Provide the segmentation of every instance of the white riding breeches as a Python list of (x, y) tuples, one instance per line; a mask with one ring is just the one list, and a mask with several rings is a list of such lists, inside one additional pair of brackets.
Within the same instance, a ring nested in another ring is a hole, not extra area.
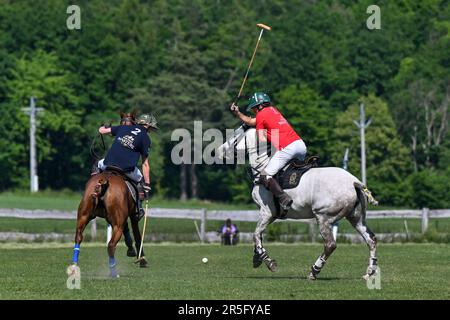
[[(136, 166), (133, 171), (129, 172), (125, 172), (125, 175), (132, 180), (137, 183), (138, 183), (142, 180), (143, 176), (139, 169)], [(100, 159), (98, 163), (98, 168), (103, 171), (105, 170), (107, 166), (104, 163), (104, 159)]]
[(301, 140), (296, 140), (284, 148), (278, 151), (272, 156), (264, 170), (262, 174), (267, 175), (268, 178), (274, 175), (288, 163), (292, 159), (296, 158), (302, 161), (304, 161), (307, 151), (305, 143)]

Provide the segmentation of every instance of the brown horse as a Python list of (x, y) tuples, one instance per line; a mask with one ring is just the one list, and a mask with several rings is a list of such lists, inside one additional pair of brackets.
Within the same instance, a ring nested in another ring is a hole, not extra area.
[[(92, 176), (87, 182), (83, 196), (78, 208), (77, 222), (74, 251), (72, 261), (74, 265), (78, 265), (78, 257), (80, 249), (80, 245), (83, 239), (83, 232), (88, 223), (96, 217), (103, 217), (112, 227), (112, 237), (108, 244), (108, 249), (110, 273), (111, 277), (115, 278), (119, 276), (116, 270), (116, 261), (114, 256), (117, 244), (122, 236), (124, 226), (127, 222), (128, 217), (136, 211), (136, 204), (126, 183), (123, 173), (119, 168), (109, 167), (103, 172)], [(141, 236), (139, 229), (138, 220), (133, 217), (131, 220), (132, 229), (137, 252), (140, 250)], [(139, 261), (141, 267), (148, 265), (142, 250), (142, 257)], [(126, 117), (130, 117), (131, 113), (126, 115), (121, 113), (122, 120), (121, 124), (127, 121)]]

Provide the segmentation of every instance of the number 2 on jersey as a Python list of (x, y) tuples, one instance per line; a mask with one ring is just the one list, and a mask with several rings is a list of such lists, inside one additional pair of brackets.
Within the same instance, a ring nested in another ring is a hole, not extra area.
[(130, 132), (136, 136), (141, 132), (141, 129), (137, 128), (136, 128)]

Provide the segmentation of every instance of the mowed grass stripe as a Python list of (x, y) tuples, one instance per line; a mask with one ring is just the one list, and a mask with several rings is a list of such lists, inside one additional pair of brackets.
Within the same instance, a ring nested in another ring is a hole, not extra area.
[[(7, 299), (450, 299), (450, 265), (442, 261), (450, 261), (449, 244), (380, 244), (378, 254), (381, 270), (381, 290), (369, 290), (361, 278), (367, 266), (368, 254), (366, 246), (341, 244), (325, 266), (318, 281), (310, 282), (305, 279), (310, 267), (322, 250), (320, 245), (266, 245), (269, 252), (279, 263), (279, 272), (271, 273), (264, 265), (257, 269), (252, 268), (252, 246), (222, 247), (218, 245), (151, 245), (146, 247), (146, 254), (151, 266), (146, 269), (138, 269), (132, 258), (125, 257), (125, 248), (122, 243), (117, 249), (118, 269), (122, 277), (116, 281), (108, 279), (106, 247), (81, 247), (80, 264), (82, 275), (82, 290), (67, 290), (65, 269), (70, 264), (71, 248), (19, 249), (3, 250), (0, 256), (0, 299)], [(209, 262), (204, 265), (201, 261), (201, 257), (208, 257)]]

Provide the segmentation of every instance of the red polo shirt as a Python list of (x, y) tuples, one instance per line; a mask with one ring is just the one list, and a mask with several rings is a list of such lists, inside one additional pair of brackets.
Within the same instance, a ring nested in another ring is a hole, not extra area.
[(256, 130), (267, 130), (267, 140), (272, 143), (277, 150), (281, 150), (293, 142), (301, 139), (288, 122), (278, 110), (275, 107), (271, 106), (270, 107), (266, 107), (260, 111), (257, 112), (256, 117)]

